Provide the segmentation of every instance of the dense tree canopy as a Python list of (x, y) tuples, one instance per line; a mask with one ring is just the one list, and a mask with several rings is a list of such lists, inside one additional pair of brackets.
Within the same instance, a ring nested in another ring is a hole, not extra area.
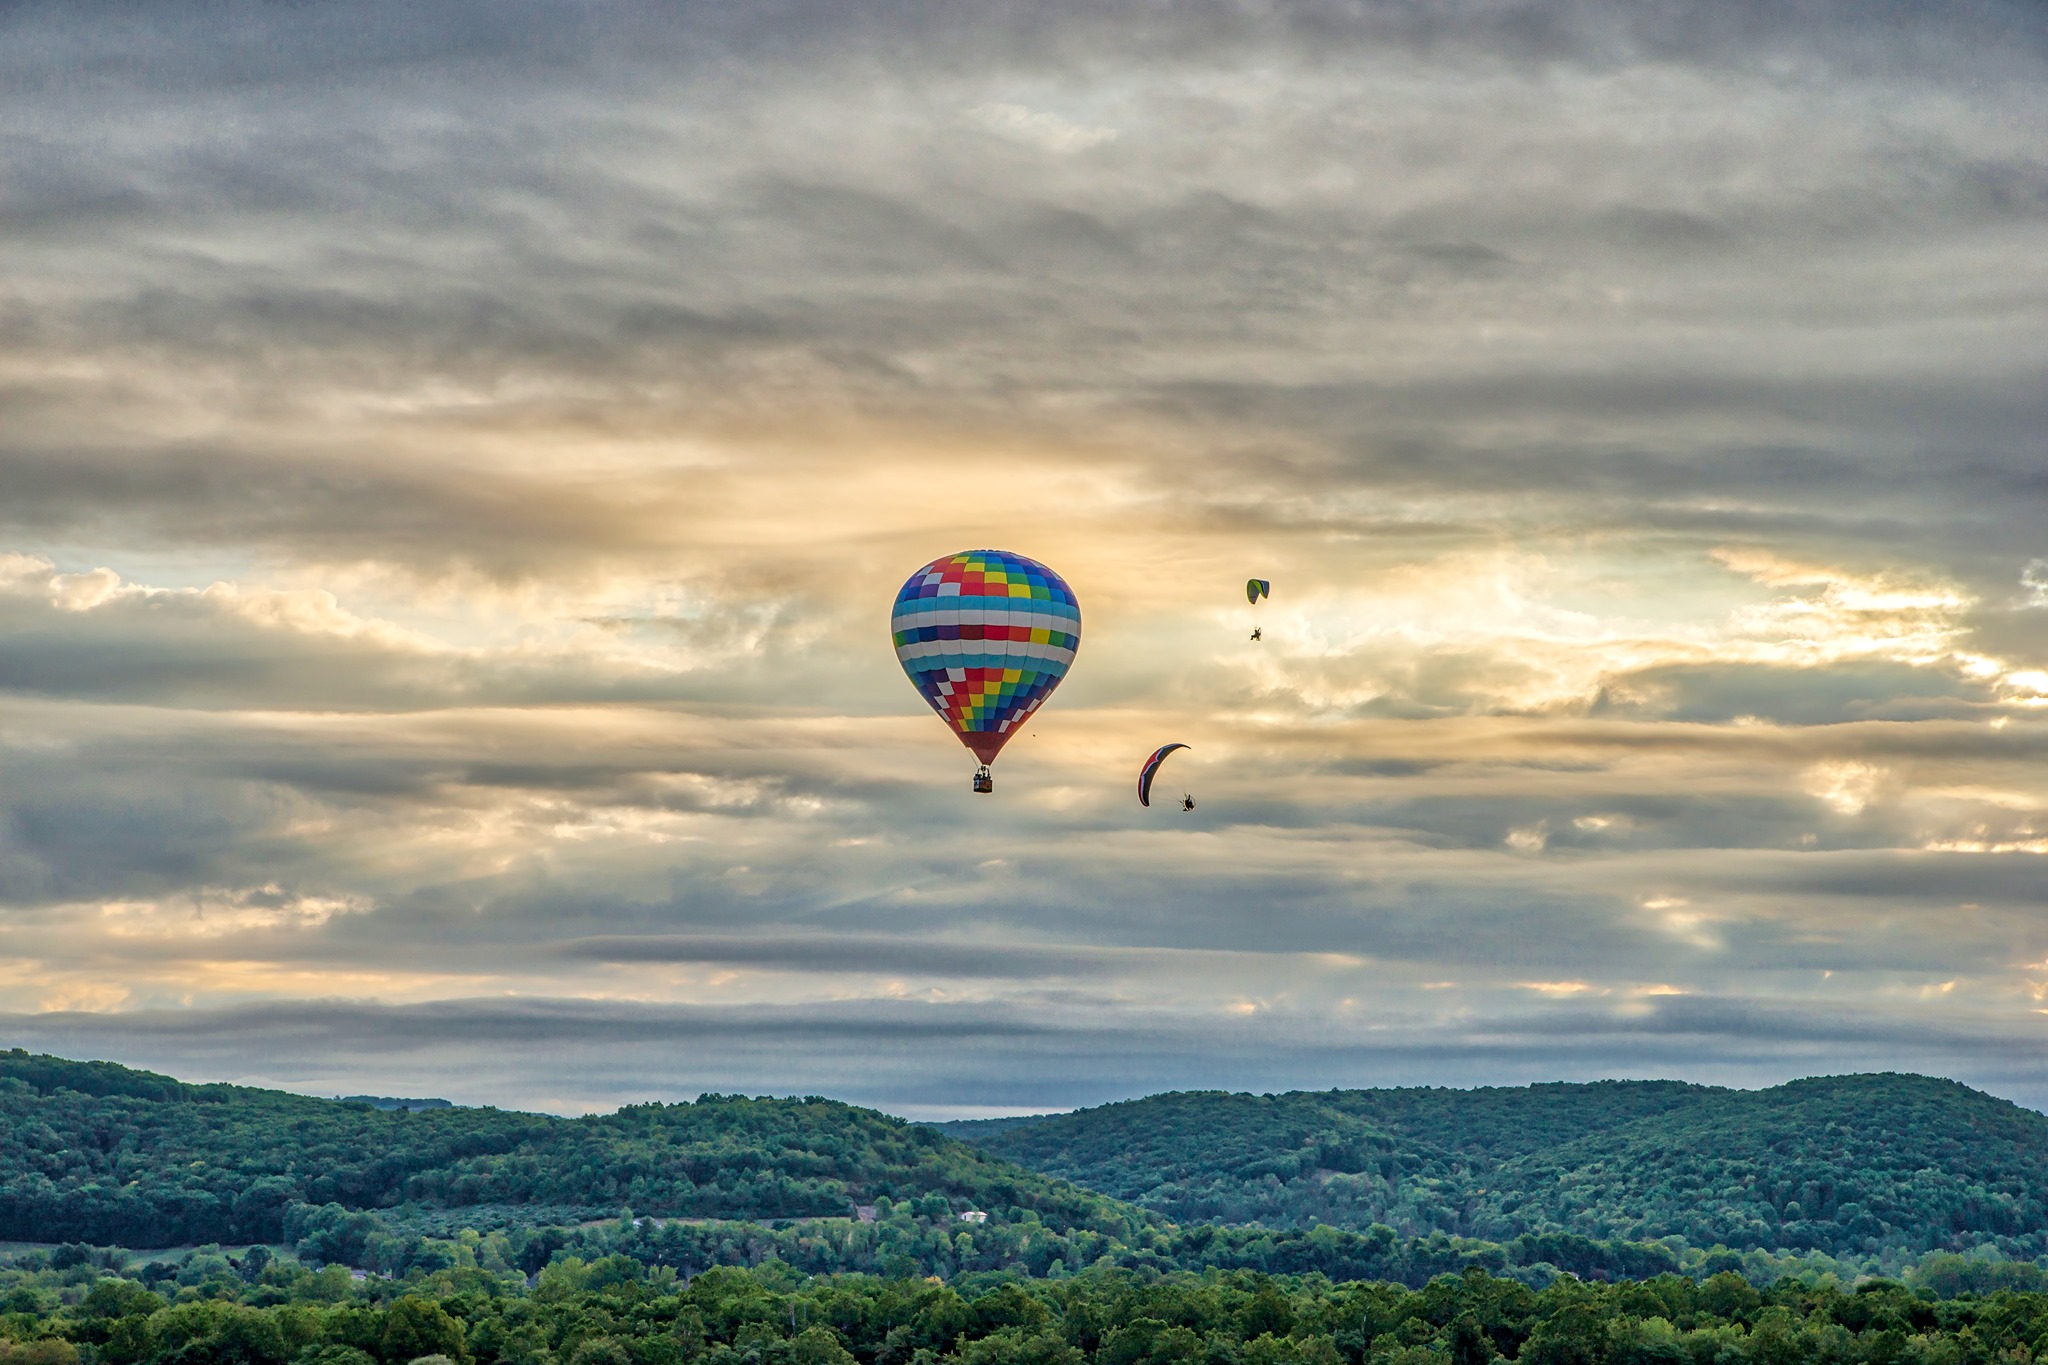
[(75, 1249), (55, 1255), (32, 1253), (0, 1272), (0, 1359), (30, 1365), (602, 1365), (1377, 1365), (2030, 1365), (2048, 1350), (2048, 1302), (2037, 1272), (2000, 1285), (2001, 1271), (2031, 1269), (1947, 1255), (1914, 1284), (1872, 1280), (1850, 1290), (1829, 1279), (1784, 1278), (1762, 1288), (1731, 1272), (1698, 1280), (1670, 1275), (1603, 1286), (1561, 1277), (1542, 1289), (1472, 1269), (1415, 1287), (1247, 1272), (1167, 1273), (1096, 1267), (1078, 1275), (1034, 1279), (1010, 1273), (963, 1274), (948, 1282), (917, 1276), (806, 1276), (779, 1260), (685, 1276), (619, 1253), (588, 1257), (558, 1250), (534, 1277), (486, 1268), (473, 1256), (436, 1272), (357, 1282), (339, 1268), (317, 1271), (287, 1259), (196, 1253), (179, 1268), (159, 1263), (123, 1274), (103, 1256)]
[(1411, 1284), (1474, 1268), (1540, 1288), (1562, 1272), (1599, 1280), (1740, 1270), (1761, 1281), (1783, 1273), (1898, 1274), (1932, 1252), (1980, 1250), (2027, 1262), (2048, 1250), (2048, 1218), (2033, 1191), (2048, 1188), (2048, 1120), (1952, 1083), (1898, 1076), (1836, 1078), (1747, 1093), (1665, 1083), (1251, 1095), (1176, 1094), (1029, 1123), (963, 1127), (989, 1151), (920, 1126), (827, 1100), (713, 1096), (574, 1120), (452, 1106), (413, 1113), (13, 1053), (0, 1055), (0, 1238), (146, 1248), (207, 1242), (271, 1244), (309, 1266), (344, 1265), (387, 1275), (429, 1274), (471, 1263), (502, 1273), (536, 1274), (558, 1255), (625, 1256), (688, 1276), (711, 1266), (782, 1262), (808, 1274), (1067, 1276), (1102, 1265), (1148, 1273), (1253, 1271)]
[(950, 1127), (993, 1152), (1177, 1219), (1299, 1227), (1321, 1223), (1359, 1229), (1382, 1223), (1407, 1236), (1437, 1232), (1496, 1241), (1569, 1234), (1605, 1241), (1680, 1238), (1692, 1246), (1801, 1251), (1899, 1264), (1931, 1251), (1985, 1246), (2032, 1259), (2048, 1247), (2048, 1118), (1951, 1082), (1898, 1074), (1814, 1079), (1751, 1093), (1662, 1082), (1614, 1082), (1463, 1091), (1436, 1089), (1339, 1091), (1260, 1096), (1201, 1093), (1163, 1095), (1022, 1124)]
[(883, 1196), (941, 1196), (963, 1207), (1017, 1206), (1065, 1226), (1120, 1233), (1153, 1217), (892, 1117), (822, 1099), (780, 1100), (708, 1095), (691, 1104), (637, 1106), (576, 1120), (471, 1108), (393, 1110), (236, 1086), (194, 1085), (101, 1063), (74, 1062), (0, 1052), (0, 1238), (149, 1247), (209, 1241), (276, 1241), (284, 1235), (287, 1208), (296, 1203), (360, 1210), (416, 1205), (478, 1211), (464, 1222), (572, 1222), (629, 1206), (654, 1215), (762, 1219), (850, 1217), (856, 1205)]

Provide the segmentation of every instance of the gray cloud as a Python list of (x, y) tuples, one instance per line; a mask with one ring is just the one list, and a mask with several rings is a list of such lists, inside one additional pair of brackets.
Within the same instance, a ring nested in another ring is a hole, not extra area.
[(1009, 1008), (889, 1005), (764, 1009), (675, 1008), (560, 1001), (455, 1001), (397, 1010), (323, 1002), (126, 1016), (18, 1015), (7, 1021), (10, 1038), (75, 1055), (116, 1054), (189, 1076), (273, 1083), (321, 1094), (369, 1082), (476, 1103), (533, 1104), (571, 1111), (653, 1098), (675, 1100), (706, 1090), (835, 1094), (915, 1117), (939, 1117), (996, 1108), (1064, 1108), (1168, 1088), (1238, 1088), (1256, 1091), (1348, 1085), (1469, 1083), (1663, 1074), (1678, 1068), (1719, 1084), (1760, 1085), (1809, 1074), (1898, 1065), (1954, 1075), (2026, 1104), (2043, 1104), (2048, 1082), (2029, 1039), (1966, 1020), (1945, 1023), (1887, 1018), (1867, 1011), (1787, 1009), (1733, 999), (1660, 1003), (1624, 1015), (1575, 1007), (1491, 1017), (1450, 1030), (1313, 1031), (1154, 1014), (1106, 1020), (1095, 1010), (1023, 1013)]
[[(1035, 975), (1091, 976), (1115, 969), (1112, 953), (1093, 948), (1048, 949), (1000, 943), (977, 945), (865, 936), (814, 933), (791, 939), (703, 935), (643, 935), (575, 940), (559, 944), (556, 950), (566, 958), (608, 963), (651, 962), (787, 967), (810, 971), (875, 971), (947, 977), (1013, 979)], [(1163, 955), (1143, 965), (1154, 967), (1167, 965)]]
[[(1810, 1070), (1912, 1065), (2047, 1098), (2025, 1048), (2048, 977), (2038, 890), (2048, 844), (2048, 619), (2026, 577), (2047, 554), (2046, 19), (2035, 5), (1176, 5), (392, 6), (12, 6), (0, 18), (0, 543), (0, 935), (0, 1009), (36, 1044), (322, 1090), (477, 1088), (455, 1097), (570, 1107), (691, 1088), (826, 1090), (920, 1112), (1075, 1104), (1165, 1086), (1471, 1081), (1659, 1072), (1752, 1083)], [(997, 799), (969, 803), (956, 753), (896, 677), (879, 616), (904, 573), (943, 549), (1003, 540), (1065, 566), (1088, 608), (1076, 675), (1002, 761)], [(1134, 806), (1135, 756), (1175, 735), (1197, 743), (1169, 774), (1197, 811)], [(1280, 583), (1255, 649), (1237, 588), (1251, 571)]]

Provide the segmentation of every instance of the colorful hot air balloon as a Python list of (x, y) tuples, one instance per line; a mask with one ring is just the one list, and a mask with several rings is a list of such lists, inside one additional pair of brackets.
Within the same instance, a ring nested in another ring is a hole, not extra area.
[(973, 788), (984, 793), (993, 787), (986, 768), (1023, 723), (1052, 693), (1073, 662), (1080, 638), (1080, 620), (1076, 596), (1061, 577), (1037, 561), (1005, 551), (973, 550), (938, 558), (911, 575), (897, 595), (891, 622), (897, 657), (916, 688), (982, 763)]
[(1177, 750), (1192, 747), (1183, 743), (1176, 742), (1168, 744), (1154, 751), (1142, 764), (1138, 780), (1138, 794), (1141, 805), (1149, 807), (1149, 797), (1154, 777), (1161, 764), (1168, 755)]

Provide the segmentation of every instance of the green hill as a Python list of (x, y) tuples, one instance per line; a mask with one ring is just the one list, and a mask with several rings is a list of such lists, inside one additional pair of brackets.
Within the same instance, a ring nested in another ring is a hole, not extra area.
[(1754, 1093), (1655, 1081), (1469, 1090), (1411, 1089), (1310, 1092), (1257, 1096), (1202, 1092), (1165, 1095), (961, 1135), (995, 1153), (1180, 1220), (1364, 1229), (1378, 1222), (1410, 1236), (1437, 1232), (1501, 1242), (1566, 1235), (1639, 1241), (1677, 1236), (1698, 1247), (1820, 1252), (1853, 1259), (1986, 1247), (2031, 1260), (2048, 1252), (2048, 1118), (1954, 1083), (1903, 1074), (1809, 1079)]
[(574, 1120), (473, 1108), (394, 1109), (229, 1085), (195, 1085), (106, 1063), (72, 1061), (0, 1052), (0, 1239), (144, 1248), (210, 1242), (288, 1242), (301, 1260), (403, 1275), (469, 1264), (534, 1272), (559, 1254), (622, 1255), (683, 1271), (775, 1259), (808, 1272), (857, 1271), (948, 1276), (987, 1270), (1055, 1276), (1106, 1262), (1136, 1268), (1254, 1270), (1417, 1282), (1470, 1267), (1527, 1267), (1539, 1281), (1557, 1266), (1606, 1275), (1681, 1268), (1669, 1248), (1585, 1239), (1515, 1249), (1441, 1236), (1400, 1239), (1387, 1229), (1174, 1228), (1158, 1214), (1027, 1168), (922, 1126), (832, 1101), (703, 1096), (692, 1104), (646, 1105)]
[(531, 1223), (614, 1215), (623, 1205), (652, 1216), (733, 1219), (847, 1218), (859, 1202), (938, 1198), (943, 1206), (1023, 1210), (1053, 1226), (1125, 1232), (1153, 1221), (1150, 1216), (903, 1120), (823, 1099), (782, 1100), (706, 1095), (694, 1103), (638, 1106), (575, 1120), (478, 1108), (392, 1109), (229, 1085), (195, 1085), (106, 1063), (79, 1063), (17, 1051), (0, 1054), (0, 1240), (71, 1241), (144, 1247), (211, 1241), (276, 1241), (293, 1206), (335, 1204), (346, 1210), (519, 1208)]
[(152, 1247), (209, 1242), (290, 1242), (304, 1258), (399, 1271), (480, 1254), (473, 1229), (506, 1234), (497, 1259), (532, 1270), (566, 1246), (686, 1268), (776, 1257), (808, 1270), (864, 1269), (947, 1275), (985, 1269), (1060, 1274), (1102, 1261), (1159, 1269), (1254, 1269), (1421, 1282), (1469, 1267), (1523, 1274), (1637, 1275), (1739, 1268), (1761, 1276), (1803, 1254), (1821, 1268), (1902, 1270), (1927, 1252), (1991, 1249), (2017, 1259), (2048, 1258), (2048, 1118), (1949, 1082), (1906, 1076), (1830, 1077), (1751, 1093), (1662, 1082), (1246, 1095), (1179, 1093), (1027, 1122), (960, 1125), (972, 1142), (833, 1100), (717, 1097), (573, 1119), (472, 1108), (392, 1109), (229, 1085), (194, 1085), (105, 1063), (81, 1063), (0, 1052), (0, 1240)]
[(1562, 1228), (1598, 1238), (1680, 1235), (1696, 1245), (1826, 1250), (1832, 1254), (1870, 1253), (1894, 1245), (1915, 1252), (1989, 1245), (2029, 1258), (2048, 1251), (2048, 1117), (1948, 1081), (1908, 1075), (1867, 1075), (1804, 1080), (1758, 1092), (1715, 1092), (1677, 1109), (1529, 1153), (1499, 1167), (1494, 1191), (1473, 1209), (1474, 1235), (1500, 1236), (1527, 1225)]
[(1548, 1083), (1512, 1088), (1455, 1089), (1432, 1087), (1325, 1092), (1332, 1106), (1424, 1145), (1456, 1153), (1506, 1159), (1614, 1128), (1629, 1121), (1671, 1111), (1710, 1096), (1734, 1092), (1673, 1081), (1602, 1081), (1589, 1083)]

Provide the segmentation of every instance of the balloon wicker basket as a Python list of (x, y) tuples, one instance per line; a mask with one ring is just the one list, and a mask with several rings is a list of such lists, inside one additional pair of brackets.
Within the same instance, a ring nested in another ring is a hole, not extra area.
[(984, 765), (978, 768), (973, 778), (972, 789), (976, 794), (985, 794), (992, 793), (993, 788), (992, 775), (988, 766)]

